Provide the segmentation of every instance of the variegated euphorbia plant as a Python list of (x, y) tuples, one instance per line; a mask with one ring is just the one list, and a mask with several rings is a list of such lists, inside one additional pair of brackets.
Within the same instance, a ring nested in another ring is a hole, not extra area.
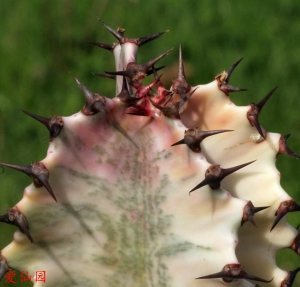
[[(171, 50), (144, 64), (137, 64), (136, 56), (140, 46), (161, 36), (164, 32), (141, 38), (126, 38), (122, 27), (115, 30), (102, 23), (118, 40), (116, 44), (91, 43), (113, 53), (117, 71), (100, 74), (116, 81), (116, 97), (110, 98), (88, 90), (74, 75), (75, 81), (83, 93), (86, 103), (80, 112), (69, 117), (44, 118), (27, 111), (23, 111), (46, 126), (50, 133), (50, 143), (46, 158), (24, 166), (5, 163), (0, 165), (22, 171), (33, 179), (33, 183), (25, 189), (23, 199), (0, 217), (2, 221), (19, 227), (11, 243), (1, 251), (0, 272), (3, 281), (7, 280), (9, 272), (25, 270), (31, 275), (42, 269), (46, 275), (43, 281), (33, 276), (34, 287), (62, 287), (71, 286), (94, 287), (214, 287), (233, 286), (290, 287), (299, 269), (284, 272), (275, 265), (275, 254), (280, 248), (289, 247), (299, 254), (299, 233), (286, 222), (287, 212), (299, 211), (300, 207), (280, 186), (280, 174), (275, 165), (276, 156), (286, 154), (299, 158), (286, 144), (287, 136), (268, 132), (259, 124), (259, 112), (275, 90), (271, 91), (261, 102), (239, 108), (230, 101), (229, 93), (245, 90), (229, 85), (229, 77), (240, 61), (221, 73), (209, 84), (194, 86), (187, 82), (180, 47), (178, 75), (170, 88), (166, 88), (155, 64)], [(153, 83), (145, 85), (143, 79), (148, 76), (153, 77)]]

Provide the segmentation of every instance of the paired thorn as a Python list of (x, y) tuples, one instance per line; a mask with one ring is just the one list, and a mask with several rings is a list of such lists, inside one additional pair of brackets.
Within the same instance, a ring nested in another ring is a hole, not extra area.
[[(105, 28), (118, 40), (120, 44), (123, 44), (129, 42), (129, 43), (133, 43), (139, 46), (141, 46), (149, 42), (158, 38), (162, 35), (168, 32), (170, 31), (168, 30), (167, 30), (150, 35), (142, 37), (130, 39), (131, 38), (127, 38), (123, 35), (125, 34), (125, 29), (123, 28), (119, 28), (116, 30), (113, 29), (107, 25), (101, 20), (100, 21)], [(106, 44), (102, 44), (100, 45), (104, 45)]]
[(29, 231), (29, 228), (28, 223), (24, 215), (20, 212), (16, 206), (13, 206), (15, 207), (9, 209), (5, 215), (0, 216), (0, 222), (2, 222), (10, 224), (18, 227), (20, 231), (26, 235), (31, 242), (32, 243), (33, 243), (33, 239)]
[(258, 207), (254, 207), (253, 203), (250, 201), (248, 201), (244, 208), (243, 213), (242, 219), (241, 222), (241, 226), (243, 226), (245, 222), (249, 221), (250, 222), (256, 227), (257, 227), (256, 223), (254, 221), (254, 214), (261, 211), (266, 209), (270, 207), (271, 206)]
[(288, 275), (287, 276), (281, 283), (280, 287), (292, 287), (294, 281), (296, 277), (300, 270), (300, 267), (298, 267), (298, 268), (292, 271), (288, 271)]
[(0, 253), (0, 281), (1, 281), (7, 272), (11, 269), (8, 265), (6, 260)]
[[(154, 59), (149, 61), (146, 63), (142, 64), (138, 64), (134, 62), (131, 62), (127, 65), (126, 70), (122, 71), (110, 72), (105, 72), (106, 74), (115, 75), (119, 75), (127, 77), (130, 79), (130, 84), (131, 84), (136, 88), (140, 86), (143, 79), (147, 76), (149, 72), (148, 70), (155, 65), (155, 63), (170, 53), (173, 49), (172, 47), (171, 49), (160, 55)], [(152, 70), (149, 71), (153, 71), (153, 68)]]
[(247, 118), (251, 126), (255, 126), (260, 135), (261, 135), (264, 139), (266, 135), (266, 131), (264, 130), (263, 129), (259, 123), (259, 118), (258, 120), (259, 114), (266, 103), (275, 91), (277, 88), (276, 86), (272, 91), (267, 94), (258, 104), (252, 103), (250, 106), (250, 108), (247, 113)]
[(71, 74), (72, 76), (75, 80), (78, 86), (81, 90), (84, 95), (86, 102), (85, 106), (83, 107), (81, 111), (84, 115), (89, 116), (95, 115), (96, 114), (100, 112), (105, 113), (106, 111), (106, 98), (102, 96), (98, 93), (94, 93), (87, 89), (75, 76)]
[(48, 129), (50, 133), (49, 140), (52, 141), (59, 135), (63, 128), (64, 123), (62, 117), (60, 116), (56, 116), (56, 115), (51, 118), (47, 118), (39, 116), (24, 110), (21, 111), (33, 118), (42, 123)]
[(35, 187), (39, 188), (40, 187), (45, 187), (54, 200), (57, 202), (57, 200), (50, 185), (48, 181), (49, 177), (49, 172), (48, 170), (42, 162), (35, 162), (28, 166), (21, 166), (10, 164), (4, 163), (0, 163), (0, 165), (14, 169), (22, 172), (26, 174), (33, 179), (33, 184), (34, 182)]
[(293, 199), (289, 200), (288, 200), (281, 202), (275, 214), (276, 218), (270, 230), (270, 232), (272, 231), (279, 222), (287, 213), (292, 212), (300, 211), (300, 205), (296, 203), (297, 202)]
[(243, 59), (242, 57), (241, 59), (235, 62), (230, 68), (225, 71), (222, 72), (215, 77), (218, 83), (218, 89), (222, 91), (228, 96), (229, 93), (234, 92), (247, 91), (247, 89), (234, 87), (234, 86), (229, 85), (229, 80), (232, 73), (237, 66)]
[(260, 282), (269, 283), (273, 280), (273, 278), (270, 280), (266, 280), (251, 274), (250, 274), (243, 270), (243, 268), (241, 264), (235, 263), (231, 264), (227, 264), (223, 267), (222, 271), (209, 275), (196, 278), (197, 279), (206, 279), (221, 278), (224, 282), (229, 283), (233, 281), (235, 279), (246, 279)]
[(287, 144), (287, 139), (292, 135), (290, 134), (289, 134), (285, 136), (281, 135), (279, 142), (279, 146), (278, 155), (280, 154), (284, 154), (289, 155), (297, 159), (299, 159), (300, 157), (300, 155), (299, 155), (290, 149)]
[(181, 140), (171, 145), (174, 146), (182, 144), (186, 144), (192, 151), (196, 152), (200, 152), (201, 150), (200, 144), (205, 138), (210, 136), (226, 132), (234, 131), (232, 130), (219, 130), (205, 131), (201, 131), (195, 128), (191, 129), (189, 129), (185, 131), (184, 138)]
[(205, 175), (205, 179), (190, 191), (189, 194), (195, 190), (200, 188), (208, 184), (210, 188), (214, 190), (218, 190), (220, 188), (220, 184), (223, 179), (229, 175), (242, 168), (254, 162), (255, 160), (250, 162), (236, 166), (231, 168), (223, 169), (218, 165), (212, 165), (206, 170)]
[(193, 192), (193, 191), (202, 187), (208, 184), (210, 188), (214, 190), (218, 190), (220, 188), (220, 184), (223, 179), (229, 175), (242, 168), (254, 162), (255, 161), (252, 161), (247, 163), (236, 166), (231, 168), (223, 169), (218, 165), (212, 165), (206, 170), (205, 175), (205, 179), (190, 191), (189, 193)]

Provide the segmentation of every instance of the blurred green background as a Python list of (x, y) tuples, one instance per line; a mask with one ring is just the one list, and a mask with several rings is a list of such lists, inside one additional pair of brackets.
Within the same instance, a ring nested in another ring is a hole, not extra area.
[[(71, 72), (93, 91), (98, 91), (105, 96), (114, 96), (114, 81), (93, 76), (90, 72), (114, 71), (113, 57), (107, 52), (89, 44), (88, 41), (111, 43), (115, 40), (97, 20), (101, 19), (115, 29), (119, 26), (127, 28), (127, 36), (143, 36), (167, 29), (171, 31), (158, 40), (142, 47), (139, 56), (139, 62), (145, 62), (172, 47), (177, 48), (160, 63), (168, 65), (164, 74), (163, 81), (170, 81), (171, 77), (166, 77), (167, 71), (171, 72), (176, 65), (178, 56), (177, 49), (181, 42), (189, 81), (193, 85), (209, 82), (220, 72), (242, 57), (245, 57), (231, 78), (231, 83), (239, 87), (248, 88), (248, 92), (232, 94), (231, 98), (236, 104), (243, 105), (259, 101), (273, 88), (278, 85), (279, 89), (267, 104), (260, 117), (261, 123), (267, 130), (284, 134), (293, 133), (288, 143), (292, 149), (300, 153), (300, 116), (299, 112), (300, 42), (300, 2), (293, 0), (266, 0), (238, 1), (154, 0), (150, 1), (128, 0), (101, 1), (89, 0), (80, 1), (68, 0), (32, 0), (28, 1), (2, 0), (0, 4), (0, 161), (25, 165), (45, 158), (48, 142), (48, 132), (37, 122), (22, 113), (20, 108), (49, 118), (55, 114), (66, 116), (77, 112), (83, 105), (83, 97), (68, 72)], [(30, 179), (22, 174), (6, 169), (0, 176), (1, 187), (0, 200), (0, 215), (21, 199), (24, 187), (30, 184)], [(282, 174), (282, 185), (290, 195), (300, 202), (299, 181), (300, 161), (282, 155), (277, 161), (277, 165)], [(279, 265), (290, 270), (300, 265), (299, 255), (284, 251), (280, 253)], [(0, 249), (11, 240), (15, 227), (1, 224)], [(288, 218), (294, 227), (300, 223), (299, 213), (295, 213)], [(2, 279), (1, 286), (11, 286), (5, 283)], [(19, 286), (31, 286), (23, 283)]]

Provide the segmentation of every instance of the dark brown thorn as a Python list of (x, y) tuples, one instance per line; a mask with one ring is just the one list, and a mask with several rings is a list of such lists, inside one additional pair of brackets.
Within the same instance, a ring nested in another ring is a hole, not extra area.
[(164, 57), (168, 55), (173, 49), (174, 48), (171, 48), (165, 52), (157, 57), (151, 60), (144, 64), (142, 64), (142, 66), (145, 72), (146, 72), (160, 60)]
[(258, 111), (260, 112), (261, 110), (272, 95), (278, 87), (276, 87), (268, 93), (258, 104), (256, 104)]
[(9, 224), (17, 226), (21, 232), (25, 234), (31, 242), (32, 244), (33, 242), (33, 240), (29, 232), (28, 222), (27, 221), (24, 215), (20, 212), (16, 206), (13, 206), (15, 207), (9, 209), (5, 215), (0, 216), (0, 222), (4, 222)]
[(51, 118), (47, 118), (39, 116), (24, 110), (21, 111), (33, 118), (42, 123), (48, 129), (50, 133), (49, 140), (52, 141), (58, 136), (63, 128), (64, 123), (62, 117), (60, 116), (54, 116)]
[(291, 134), (286, 134), (288, 135), (283, 136), (285, 141), (290, 138)]
[(117, 78), (115, 77), (117, 76), (106, 73), (96, 73), (92, 72), (92, 75), (103, 77), (113, 79), (115, 80)]
[(133, 62), (130, 62), (127, 66), (125, 71), (121, 71), (111, 72), (105, 71), (106, 74), (115, 75), (119, 75), (127, 77), (130, 79), (130, 83), (134, 85), (134, 84), (141, 85), (141, 81), (147, 76), (147, 71), (157, 62), (168, 54), (174, 49), (172, 48), (167, 51), (154, 59), (147, 62), (148, 63), (141, 64), (137, 64)]
[(219, 90), (220, 90), (227, 96), (230, 94), (228, 93), (237, 92), (247, 91), (247, 89), (235, 87), (231, 85), (229, 85), (226, 81), (226, 77), (227, 75), (225, 70), (224, 72), (223, 72), (215, 77), (216, 80), (218, 85)]
[(120, 41), (123, 39), (125, 30), (121, 28), (118, 28), (118, 31), (116, 31), (107, 25), (101, 20), (99, 18), (99, 20), (104, 27), (117, 39)]
[(150, 35), (142, 37), (140, 37), (134, 40), (135, 43), (139, 46), (141, 46), (149, 42), (158, 38), (162, 35), (168, 32), (169, 32), (169, 30), (165, 30), (165, 31), (160, 32)]
[(286, 154), (291, 156), (297, 159), (299, 159), (300, 157), (300, 155), (299, 155), (291, 150), (288, 146), (286, 141), (290, 136), (292, 134), (289, 134), (285, 136), (281, 135), (279, 142), (279, 149), (277, 155), (282, 154)]
[(235, 279), (245, 279), (262, 282), (266, 283), (270, 283), (273, 279), (269, 280), (266, 280), (248, 273), (247, 272), (243, 270), (243, 268), (241, 264), (233, 263), (235, 264), (228, 264), (223, 267), (222, 271), (209, 275), (196, 278), (197, 279), (206, 279), (221, 278), (224, 282), (229, 283), (233, 281)]
[(247, 113), (247, 118), (251, 126), (255, 126), (260, 135), (265, 139), (266, 133), (262, 128), (259, 122), (259, 114), (265, 104), (277, 88), (276, 86), (272, 91), (267, 94), (258, 104), (252, 103), (250, 106), (250, 108)]
[(192, 151), (196, 152), (200, 152), (201, 150), (200, 144), (205, 138), (210, 136), (226, 132), (229, 132), (233, 130), (219, 130), (205, 131), (201, 131), (195, 128), (193, 129), (189, 129), (185, 131), (184, 138), (178, 142), (175, 143), (170, 146), (173, 146), (181, 144), (186, 144)]
[(210, 188), (214, 190), (218, 190), (220, 188), (220, 184), (223, 179), (229, 175), (242, 168), (254, 162), (255, 160), (250, 162), (236, 166), (231, 168), (223, 169), (218, 165), (212, 165), (206, 170), (205, 175), (205, 179), (190, 191), (189, 194), (195, 190), (200, 188), (208, 184)]
[(121, 101), (126, 104), (131, 105), (137, 102), (139, 99), (136, 98), (132, 96), (131, 95), (128, 89), (126, 79), (127, 78), (123, 77), (123, 82), (121, 91), (117, 96), (120, 100)]
[(171, 89), (175, 92), (173, 93), (179, 94), (182, 99), (183, 95), (189, 91), (191, 87), (190, 86), (187, 82), (186, 80), (183, 62), (182, 56), (182, 52), (181, 45), (179, 47), (179, 58), (178, 71), (178, 75), (177, 79), (173, 80), (172, 86)]
[(34, 185), (38, 188), (44, 186), (56, 202), (57, 200), (50, 185), (48, 181), (49, 177), (49, 172), (45, 166), (42, 162), (35, 162), (28, 166), (21, 166), (10, 164), (4, 163), (0, 163), (0, 165), (14, 169), (22, 172), (26, 174), (33, 179)]
[(219, 89), (222, 90), (226, 95), (233, 92), (239, 92), (248, 91), (248, 89), (235, 87), (231, 85), (227, 84), (226, 86), (223, 86)]
[[(154, 68), (154, 65), (153, 67), (149, 69), (146, 73), (148, 76), (152, 74), (154, 74), (160, 70), (166, 67), (167, 66), (161, 66), (157, 68)], [(156, 73), (155, 80), (157, 76), (157, 75)]]
[(254, 207), (253, 203), (250, 201), (248, 201), (243, 210), (243, 214), (241, 222), (241, 226), (243, 226), (245, 222), (250, 221), (256, 228), (257, 226), (254, 221), (254, 214), (265, 209), (270, 207), (271, 206), (258, 207)]
[(280, 287), (292, 287), (294, 281), (296, 277), (300, 270), (300, 267), (298, 267), (298, 268), (292, 271), (288, 271), (288, 275), (286, 277), (281, 283)]
[(226, 70), (227, 76), (225, 80), (225, 81), (228, 85), (230, 77), (232, 73), (238, 65), (243, 59), (242, 57), (241, 59), (240, 59), (233, 64), (230, 68)]
[(229, 93), (234, 92), (247, 91), (247, 89), (241, 88), (236, 87), (229, 85), (229, 79), (232, 73), (236, 67), (242, 60), (244, 58), (242, 58), (236, 62), (227, 70), (222, 72), (215, 77), (218, 83), (218, 89), (222, 91), (228, 96)]
[(293, 199), (289, 200), (288, 200), (281, 202), (275, 214), (276, 218), (270, 230), (270, 232), (272, 231), (279, 222), (287, 213), (291, 212), (300, 211), (300, 205), (296, 203), (297, 202)]
[(75, 80), (78, 86), (81, 90), (85, 98), (86, 102), (85, 106), (83, 107), (81, 111), (84, 115), (89, 116), (95, 115), (96, 114), (100, 112), (105, 113), (106, 111), (105, 107), (106, 103), (106, 99), (98, 93), (94, 93), (87, 89), (75, 76), (71, 74), (72, 76)]
[(0, 281), (1, 281), (7, 272), (11, 269), (8, 265), (6, 260), (0, 253)]
[(182, 144), (186, 144), (185, 139), (183, 139), (171, 145), (172, 146), (181, 145)]
[(179, 111), (180, 111), (182, 107), (189, 99), (194, 93), (198, 88), (197, 86), (196, 88), (188, 93), (189, 94), (183, 95), (185, 94), (180, 95), (181, 99), (179, 105)]
[(130, 78), (131, 78), (132, 74), (133, 74), (132, 71), (128, 70), (124, 70), (126, 71), (117, 71), (113, 72), (105, 71), (105, 74), (110, 75), (120, 76), (124, 76)]
[(115, 45), (104, 44), (102, 43), (90, 41), (89, 42), (87, 42), (91, 44), (99, 47), (112, 52), (115, 46)]

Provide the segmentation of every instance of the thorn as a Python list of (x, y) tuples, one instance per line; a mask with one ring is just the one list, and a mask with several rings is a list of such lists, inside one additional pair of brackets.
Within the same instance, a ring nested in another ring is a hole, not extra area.
[(71, 74), (72, 76), (75, 80), (78, 86), (81, 90), (84, 95), (86, 102), (85, 106), (83, 107), (81, 111), (84, 115), (89, 116), (94, 115), (100, 112), (104, 113), (106, 110), (105, 105), (106, 107), (106, 99), (98, 93), (94, 93), (88, 90), (75, 76)]
[(245, 279), (262, 282), (266, 283), (270, 283), (273, 279), (269, 280), (266, 280), (248, 273), (244, 271), (241, 265), (242, 264), (233, 263), (235, 264), (228, 264), (223, 267), (222, 271), (209, 275), (196, 278), (197, 279), (204, 279), (221, 278), (224, 282), (229, 283), (233, 281), (235, 279)]
[(292, 135), (290, 134), (289, 134), (285, 136), (281, 135), (279, 142), (279, 149), (277, 155), (282, 154), (290, 155), (291, 156), (297, 159), (299, 159), (300, 157), (300, 155), (299, 155), (291, 150), (288, 146), (286, 140)]
[(209, 167), (206, 171), (204, 180), (192, 189), (189, 193), (193, 192), (193, 191), (206, 185), (210, 185), (209, 186), (212, 190), (216, 190), (220, 188), (221, 182), (225, 177), (246, 166), (256, 161), (254, 160), (234, 167), (226, 168), (221, 168), (220, 165), (214, 164)]
[(116, 31), (107, 25), (101, 20), (99, 18), (100, 23), (117, 39), (120, 41), (123, 39), (125, 30), (126, 29), (118, 28), (118, 31)]
[(147, 75), (148, 70), (157, 62), (164, 57), (170, 53), (173, 49), (172, 47), (171, 49), (160, 55), (154, 59), (149, 61), (146, 63), (142, 64), (138, 64), (134, 62), (130, 62), (127, 66), (125, 71), (107, 72), (106, 70), (105, 73), (112, 75), (119, 75), (127, 77), (130, 79), (130, 84), (135, 85), (141, 85), (141, 82)]
[(116, 80), (115, 79), (117, 78), (115, 77), (117, 76), (106, 73), (96, 73), (92, 72), (92, 75), (97, 76), (108, 78)]
[(180, 95), (181, 99), (179, 105), (179, 112), (186, 101), (187, 102), (189, 99), (194, 93), (198, 88), (197, 86), (195, 89), (191, 91), (187, 94), (186, 95), (182, 94)]
[(54, 116), (51, 118), (47, 118), (39, 116), (24, 110), (21, 111), (40, 122), (49, 130), (50, 134), (49, 138), (50, 142), (54, 140), (60, 133), (62, 129), (64, 124), (63, 120), (61, 116)]
[(189, 129), (185, 131), (184, 138), (181, 140), (171, 145), (172, 146), (178, 145), (181, 144), (185, 144), (194, 152), (200, 152), (201, 150), (200, 143), (207, 137), (218, 134), (231, 131), (233, 130), (219, 130), (205, 131), (201, 131), (195, 128), (193, 129)]
[(180, 95), (181, 97), (190, 90), (191, 86), (187, 83), (185, 75), (184, 67), (182, 57), (182, 53), (181, 44), (179, 47), (179, 60), (178, 75), (177, 79), (174, 80), (172, 84), (171, 89), (175, 93)]
[[(157, 68), (154, 68), (154, 65), (153, 67), (149, 69), (146, 73), (148, 76), (152, 74), (156, 74), (154, 73), (157, 72), (162, 69), (166, 67), (167, 66), (161, 66)], [(156, 77), (155, 78), (156, 80)]]
[(6, 260), (0, 253), (0, 281), (1, 281), (6, 273), (11, 269), (8, 265)]
[(229, 80), (232, 73), (237, 66), (243, 59), (242, 57), (241, 59), (236, 62), (227, 70), (222, 72), (215, 77), (218, 83), (218, 88), (222, 91), (228, 96), (229, 93), (234, 92), (247, 91), (247, 89), (234, 87), (234, 86), (229, 85)]
[(141, 46), (149, 42), (158, 38), (162, 35), (170, 31), (168, 30), (164, 30), (166, 31), (159, 32), (148, 36), (140, 37), (136, 39), (133, 39), (134, 42), (139, 46)]
[(21, 166), (10, 164), (4, 163), (0, 163), (0, 165), (14, 169), (22, 172), (26, 174), (33, 179), (33, 182), (35, 186), (36, 187), (38, 188), (44, 186), (56, 202), (57, 202), (57, 200), (48, 181), (49, 177), (49, 172), (48, 170), (42, 162), (35, 162), (28, 166)]
[(258, 117), (260, 112), (265, 104), (277, 88), (276, 86), (272, 91), (267, 94), (258, 104), (252, 103), (250, 106), (250, 108), (247, 113), (247, 118), (251, 126), (255, 126), (260, 135), (265, 139), (266, 133), (262, 128), (259, 123), (259, 121)]
[(99, 47), (112, 52), (115, 47), (115, 45), (104, 44), (102, 43), (90, 41), (89, 42), (87, 42), (91, 44)]
[(253, 218), (255, 213), (256, 213), (270, 207), (271, 206), (258, 207), (254, 207), (253, 203), (250, 201), (248, 201), (244, 208), (243, 213), (242, 219), (241, 222), (241, 226), (243, 226), (245, 222), (249, 221), (250, 222), (256, 227), (258, 226), (255, 223)]
[(298, 267), (298, 268), (292, 271), (289, 271), (287, 272), (288, 274), (286, 277), (281, 283), (280, 287), (292, 287), (294, 281), (297, 275), (300, 270), (300, 267)]
[(300, 205), (296, 203), (297, 202), (293, 199), (289, 200), (288, 200), (281, 202), (275, 214), (275, 216), (277, 216), (270, 230), (270, 232), (272, 231), (282, 218), (283, 217), (289, 212), (291, 212), (300, 211)]
[(226, 83), (229, 83), (229, 80), (232, 73), (238, 65), (238, 64), (244, 59), (242, 58), (240, 59), (234, 63), (231, 67), (227, 69), (226, 74), (227, 72), (227, 76), (225, 80)]
[(33, 239), (30, 234), (29, 231), (28, 223), (24, 215), (20, 212), (16, 206), (13, 206), (15, 207), (9, 209), (5, 215), (0, 216), (0, 222), (4, 222), (9, 224), (17, 226), (21, 232), (25, 234), (31, 242), (32, 243), (33, 243)]
[(135, 96), (130, 95), (127, 85), (126, 79), (127, 78), (123, 77), (123, 82), (121, 91), (117, 96), (122, 102), (127, 104), (131, 106), (132, 105), (138, 101), (140, 99), (133, 97)]

